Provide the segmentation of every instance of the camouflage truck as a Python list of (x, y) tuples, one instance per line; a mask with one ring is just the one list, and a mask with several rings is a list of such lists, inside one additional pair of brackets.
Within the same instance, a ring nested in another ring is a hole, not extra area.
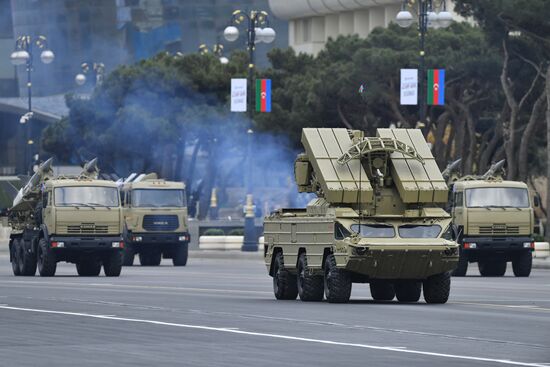
[(349, 301), (353, 283), (369, 283), (372, 299), (388, 301), (396, 297), (399, 302), (417, 302), (423, 287), (424, 298), (427, 303), (446, 303), (450, 290), (450, 271), (455, 268), (458, 260), (458, 246), (450, 237), (451, 218), (438, 204), (447, 201), (447, 186), (420, 131), (416, 129), (377, 129), (377, 137), (364, 137), (364, 132), (355, 130), (306, 128), (301, 135), (305, 153), (298, 155), (295, 164), (295, 178), (300, 192), (309, 192), (318, 195), (303, 209), (279, 209), (264, 219), (264, 259), (269, 275), (273, 277), (274, 294), (277, 299), (295, 299), (298, 294), (302, 301), (320, 301), (325, 297), (328, 302), (340, 303)]
[(466, 276), (468, 264), (477, 262), (480, 274), (484, 276), (502, 276), (506, 273), (507, 263), (511, 261), (514, 275), (520, 277), (526, 277), (530, 275), (532, 264), (532, 252), (534, 248), (533, 230), (534, 226), (534, 212), (527, 185), (522, 182), (503, 180), (502, 173), (503, 161), (495, 163), (485, 174), (478, 176), (471, 175), (460, 177), (455, 170), (458, 166), (459, 161), (454, 161), (444, 172), (444, 177), (448, 180), (450, 188), (448, 208), (453, 218), (453, 235), (460, 247), (460, 256), (458, 266), (453, 272), (453, 276)]
[(183, 182), (173, 182), (159, 179), (155, 173), (147, 175), (143, 174), (135, 178), (135, 174), (124, 182), (121, 192), (124, 208), (124, 216), (126, 229), (125, 234), (125, 245), (122, 263), (126, 266), (133, 265), (135, 254), (139, 254), (139, 258), (141, 266), (159, 266), (162, 257), (171, 258), (174, 266), (185, 266), (188, 258), (188, 245), (190, 238), (188, 227), (188, 221), (185, 188)]
[(12, 229), (9, 243), (10, 259), (14, 275), (34, 276), (37, 268), (41, 276), (55, 276), (58, 262), (63, 261), (75, 263), (78, 274), (82, 276), (98, 276), (102, 265), (106, 276), (120, 276), (122, 263), (121, 252), (124, 245), (122, 238), (122, 209), (120, 204), (118, 188), (113, 181), (97, 179), (98, 174), (97, 163), (95, 159), (86, 164), (81, 174), (73, 177), (53, 177), (52, 158), (40, 165), (29, 181), (18, 193), (9, 212), (9, 223)]

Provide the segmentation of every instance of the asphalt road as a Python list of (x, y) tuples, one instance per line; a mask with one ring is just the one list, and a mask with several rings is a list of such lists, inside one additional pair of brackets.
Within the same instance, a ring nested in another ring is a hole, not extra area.
[(124, 268), (121, 278), (78, 278), (73, 264), (60, 264), (57, 277), (12, 277), (7, 256), (1, 255), (0, 262), (0, 366), (151, 366), (155, 365), (202, 366), (499, 366), (512, 365), (535, 366), (550, 365), (550, 270), (535, 270), (530, 278), (515, 278), (509, 274), (503, 278), (483, 278), (476, 276), (453, 279), (450, 302), (444, 305), (408, 304), (372, 302), (367, 285), (354, 285), (350, 304), (306, 303), (298, 301), (275, 301), (271, 281), (259, 259), (203, 259), (191, 258), (187, 267), (175, 268), (165, 261), (161, 267), (140, 267)]

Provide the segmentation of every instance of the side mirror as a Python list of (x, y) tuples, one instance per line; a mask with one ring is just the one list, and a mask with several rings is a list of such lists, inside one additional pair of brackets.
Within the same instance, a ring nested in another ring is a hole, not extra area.
[(541, 203), (540, 199), (538, 195), (535, 195), (533, 198), (533, 203), (534, 207), (540, 207)]

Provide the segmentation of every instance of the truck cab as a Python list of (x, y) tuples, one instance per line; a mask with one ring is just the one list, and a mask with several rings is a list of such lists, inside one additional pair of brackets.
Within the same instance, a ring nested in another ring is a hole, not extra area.
[(10, 223), (12, 230), (10, 241), (10, 257), (14, 275), (34, 275), (37, 267), (41, 276), (55, 276), (58, 261), (64, 261), (76, 264), (78, 274), (84, 276), (98, 276), (102, 265), (106, 276), (119, 276), (121, 271), (121, 252), (124, 245), (122, 238), (122, 209), (116, 184), (111, 181), (97, 179), (85, 176), (68, 178), (64, 177), (46, 179), (34, 185), (34, 191), (15, 199), (16, 205), (10, 209)]
[(162, 257), (171, 258), (174, 266), (182, 266), (186, 265), (188, 254), (188, 245), (190, 238), (189, 234), (185, 186), (182, 182), (175, 182), (158, 179), (155, 174), (138, 177), (135, 181), (128, 180), (123, 185), (121, 192), (122, 201), (124, 206), (125, 240), (126, 245), (123, 257), (123, 264), (127, 266), (133, 265), (134, 257), (138, 253), (141, 265), (159, 265)]
[(471, 180), (456, 181), (452, 185), (449, 206), (453, 219), (453, 233), (460, 246), (460, 258), (458, 267), (454, 272), (454, 276), (465, 276), (469, 263), (477, 262), (481, 275), (486, 276), (503, 276), (506, 270), (507, 262), (512, 262), (513, 271), (516, 276), (529, 276), (532, 264), (532, 252), (534, 248), (533, 232), (534, 222), (534, 213), (527, 185), (523, 182), (509, 181), (499, 179)]

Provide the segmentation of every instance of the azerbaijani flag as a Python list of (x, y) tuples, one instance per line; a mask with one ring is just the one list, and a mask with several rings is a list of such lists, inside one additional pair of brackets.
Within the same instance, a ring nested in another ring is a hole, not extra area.
[(444, 97), (445, 75), (445, 69), (428, 69), (428, 80), (427, 101), (428, 105), (444, 105)]
[(271, 112), (271, 79), (256, 79), (256, 112)]

